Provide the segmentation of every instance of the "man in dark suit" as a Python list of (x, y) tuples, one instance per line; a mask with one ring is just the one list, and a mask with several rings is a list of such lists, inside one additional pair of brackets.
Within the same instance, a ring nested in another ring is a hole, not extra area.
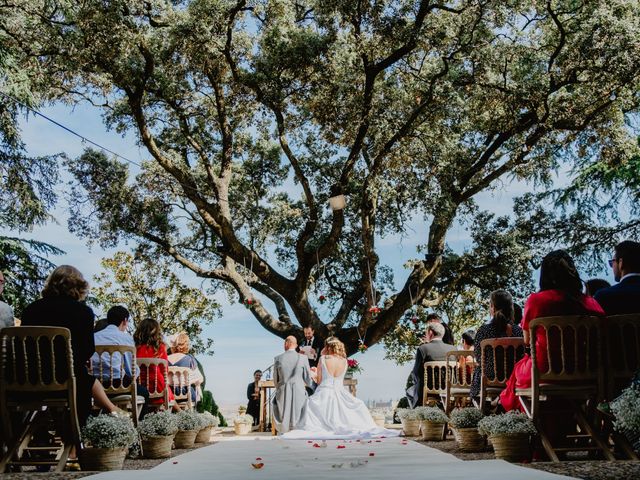
[(632, 241), (624, 241), (616, 245), (614, 256), (609, 262), (613, 270), (614, 278), (618, 283), (610, 287), (599, 290), (594, 297), (596, 301), (600, 304), (607, 315), (627, 314), (634, 313), (640, 313), (640, 243)]
[(443, 337), (445, 333), (445, 328), (441, 323), (435, 322), (429, 322), (426, 328), (426, 343), (422, 344), (417, 350), (412, 375), (413, 385), (407, 389), (406, 395), (412, 409), (423, 404), (424, 376), (424, 362), (446, 360), (446, 353), (456, 348), (451, 345), (443, 342)]
[(301, 353), (308, 356), (310, 367), (317, 367), (318, 361), (324, 346), (322, 340), (315, 336), (314, 328), (310, 327), (303, 328), (304, 338), (300, 344), (298, 350)]

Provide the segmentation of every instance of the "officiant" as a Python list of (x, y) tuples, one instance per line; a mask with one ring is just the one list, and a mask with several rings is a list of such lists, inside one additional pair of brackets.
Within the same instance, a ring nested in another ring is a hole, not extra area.
[(298, 352), (307, 356), (311, 367), (317, 367), (318, 361), (322, 350), (324, 346), (324, 342), (319, 338), (315, 336), (314, 330), (311, 326), (303, 328), (304, 338), (299, 345), (297, 350)]

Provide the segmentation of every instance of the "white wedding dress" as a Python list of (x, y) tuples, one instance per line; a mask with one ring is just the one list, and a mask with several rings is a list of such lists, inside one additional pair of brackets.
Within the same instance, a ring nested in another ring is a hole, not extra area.
[(319, 440), (342, 439), (353, 439), (398, 436), (400, 430), (391, 430), (379, 427), (375, 423), (364, 403), (345, 389), (343, 382), (348, 363), (344, 360), (345, 368), (339, 376), (333, 377), (326, 368), (325, 357), (321, 357), (318, 365), (321, 370), (322, 378), (313, 395), (309, 398), (306, 411), (306, 415), (302, 422), (301, 428), (287, 432), (280, 437), (284, 439), (308, 439)]

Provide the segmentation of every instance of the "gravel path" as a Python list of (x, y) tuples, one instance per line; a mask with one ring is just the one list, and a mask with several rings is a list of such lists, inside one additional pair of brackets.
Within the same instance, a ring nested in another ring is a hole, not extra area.
[[(556, 463), (550, 462), (537, 462), (526, 464), (520, 466), (541, 470), (552, 473), (569, 476), (586, 480), (635, 479), (640, 478), (640, 461), (610, 461), (598, 460), (594, 461), (583, 460), (579, 461), (565, 461)], [(479, 460), (495, 458), (491, 450), (477, 453), (468, 453), (460, 452), (455, 441), (451, 440), (440, 442), (426, 442), (416, 439), (415, 440), (424, 445), (438, 449), (444, 452), (449, 453), (463, 460)]]

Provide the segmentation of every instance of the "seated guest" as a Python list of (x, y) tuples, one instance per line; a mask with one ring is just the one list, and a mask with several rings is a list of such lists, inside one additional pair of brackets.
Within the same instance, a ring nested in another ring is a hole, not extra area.
[(248, 384), (247, 391), (248, 404), (247, 405), (247, 413), (253, 417), (254, 421), (254, 425), (258, 425), (259, 421), (260, 408), (258, 384), (262, 376), (262, 370), (256, 370), (253, 375), (254, 375), (254, 381)]
[(451, 345), (455, 345), (453, 334), (448, 324), (443, 322), (440, 316), (436, 313), (432, 313), (427, 315), (426, 322), (429, 323), (433, 322), (441, 324), (445, 330), (442, 340), (445, 344)]
[[(189, 380), (192, 401), (194, 404), (201, 399), (201, 385), (204, 379), (199, 369), (195, 357), (189, 353), (190, 349), (190, 340), (188, 336), (185, 332), (180, 332), (175, 339), (175, 343), (171, 348), (172, 353), (168, 357), (170, 366), (186, 367), (190, 369)], [(187, 392), (175, 392), (179, 394), (184, 394)]]
[(595, 299), (602, 307), (607, 315), (627, 314), (640, 312), (640, 243), (632, 241), (623, 241), (616, 246), (614, 256), (609, 262), (610, 266), (612, 267), (615, 280), (619, 283), (610, 287), (599, 290), (595, 295)]
[[(10, 305), (0, 300), (0, 329), (7, 327), (14, 327), (14, 314), (13, 310)], [(0, 271), (0, 298), (3, 292), (5, 283), (5, 279), (4, 275), (2, 271)]]
[[(544, 329), (538, 328), (534, 339), (530, 339), (528, 330), (530, 321), (536, 318), (543, 317), (571, 315), (604, 315), (603, 310), (594, 299), (582, 293), (582, 283), (572, 258), (563, 250), (558, 250), (550, 253), (543, 259), (540, 270), (540, 291), (530, 295), (525, 304), (522, 326), (525, 343), (535, 342), (537, 366), (540, 371), (544, 372), (548, 371), (548, 356), (547, 339)], [(515, 393), (516, 388), (527, 389), (531, 387), (531, 356), (527, 354), (516, 364), (504, 390), (500, 396), (500, 402), (504, 410), (523, 409)]]
[[(459, 357), (458, 362), (458, 371), (462, 374), (464, 372), (467, 382), (470, 382), (472, 374), (474, 369), (473, 364), (474, 360), (473, 355), (469, 355), (465, 357)], [(474, 348), (475, 334), (473, 330), (468, 330), (462, 333), (461, 340), (462, 343), (461, 348), (462, 350), (472, 352)]]
[[(514, 305), (511, 294), (504, 290), (496, 290), (490, 294), (490, 305), (489, 312), (491, 317), (490, 321), (479, 328), (475, 336), (474, 347), (475, 358), (478, 366), (474, 371), (470, 393), (471, 397), (477, 397), (480, 393), (481, 380), (482, 374), (481, 368), (482, 357), (481, 344), (482, 340), (507, 337), (523, 337), (523, 330), (518, 326), (511, 323), (514, 316)], [(488, 378), (496, 378), (493, 362), (493, 356), (488, 351), (485, 360), (485, 373)]]
[[(138, 358), (160, 358), (168, 361), (166, 346), (163, 341), (161, 329), (159, 324), (156, 320), (149, 318), (145, 318), (139, 324), (133, 336), (136, 347), (136, 354)], [(149, 368), (148, 372), (142, 370), (141, 375), (148, 376), (144, 379), (147, 385), (156, 385), (156, 392), (163, 392), (167, 387), (165, 383), (165, 377), (162, 375), (158, 375), (158, 369)], [(174, 411), (182, 410), (175, 402), (174, 392), (168, 388), (168, 397)], [(161, 398), (150, 399), (151, 405), (163, 403)]]
[(439, 322), (432, 321), (426, 325), (426, 342), (417, 348), (414, 366), (412, 372), (412, 377), (413, 385), (407, 389), (407, 398), (411, 407), (414, 408), (423, 404), (424, 377), (424, 362), (445, 360), (447, 352), (454, 350), (452, 346), (443, 342), (443, 337), (445, 333), (445, 327)]
[(611, 286), (609, 282), (603, 279), (596, 278), (585, 281), (585, 294), (589, 296), (594, 297), (599, 290), (607, 288)]
[(108, 320), (105, 318), (96, 321), (94, 325), (94, 334), (106, 328), (108, 324)]
[[(117, 388), (121, 385), (129, 386), (139, 374), (138, 366), (133, 364), (133, 356), (125, 354), (123, 359), (119, 353), (115, 352), (111, 355), (104, 353), (101, 358), (96, 353), (91, 358), (93, 375), (98, 378), (102, 375), (101, 381), (107, 388), (111, 384)], [(117, 346), (130, 346), (135, 348), (134, 338), (128, 333), (129, 319), (130, 313), (124, 306), (114, 306), (108, 310), (106, 321), (107, 325), (102, 329), (94, 333), (94, 339), (95, 345), (102, 346), (112, 345)], [(145, 403), (140, 414), (141, 419), (146, 413), (149, 398), (149, 392), (145, 386), (137, 384), (136, 388), (137, 394), (145, 399)], [(124, 369), (124, 378), (121, 378), (121, 369)], [(113, 372), (111, 369), (113, 363)]]
[[(92, 396), (97, 406), (111, 412), (120, 411), (109, 399), (105, 393), (101, 383), (88, 372), (87, 365), (95, 350), (93, 332), (94, 314), (91, 308), (84, 303), (89, 289), (89, 285), (78, 270), (71, 266), (63, 265), (56, 268), (46, 280), (42, 293), (42, 298), (27, 306), (22, 315), (22, 326), (37, 326), (60, 327), (70, 329), (74, 373), (76, 381), (76, 404), (79, 423), (84, 426), (92, 408)], [(65, 372), (65, 365), (56, 366), (56, 370)], [(61, 362), (65, 355), (56, 356)]]
[(470, 351), (474, 349), (474, 347), (475, 335), (473, 330), (464, 331), (461, 337), (462, 345), (462, 349), (465, 350)]
[(523, 315), (523, 311), (521, 306), (517, 303), (514, 303), (513, 306), (514, 308), (514, 312), (513, 325), (517, 325), (520, 326), (522, 319)]

